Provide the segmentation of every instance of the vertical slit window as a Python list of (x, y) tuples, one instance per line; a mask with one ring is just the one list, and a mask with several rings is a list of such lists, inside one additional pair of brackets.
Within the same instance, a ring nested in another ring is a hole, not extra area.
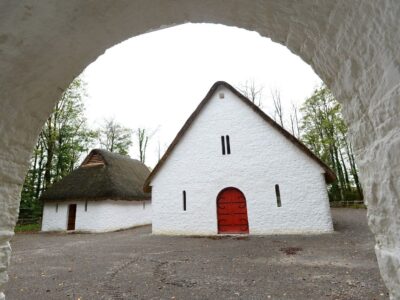
[(56, 203), (56, 212), (58, 212), (58, 203)]
[(183, 191), (183, 210), (186, 211), (186, 191)]
[(230, 140), (229, 135), (226, 135), (226, 146), (227, 154), (231, 154), (230, 145)]
[(221, 136), (221, 140), (222, 150), (222, 154), (225, 155), (225, 137), (223, 136)]
[(143, 209), (145, 209), (145, 201), (143, 201)]
[(87, 212), (88, 202), (89, 201), (85, 201), (85, 212)]
[(278, 184), (275, 185), (275, 190), (277, 202), (277, 206), (280, 207), (281, 207), (281, 200), (280, 189)]

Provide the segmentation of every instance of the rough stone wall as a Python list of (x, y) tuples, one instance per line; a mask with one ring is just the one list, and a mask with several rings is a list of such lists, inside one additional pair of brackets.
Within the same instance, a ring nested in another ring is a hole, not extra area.
[(151, 204), (150, 200), (142, 201), (103, 200), (105, 201), (88, 201), (87, 206), (87, 211), (85, 211), (85, 201), (80, 201), (62, 202), (58, 203), (58, 210), (56, 210), (56, 203), (46, 203), (44, 207), (42, 227), (42, 231), (63, 231), (67, 230), (68, 216), (68, 208), (69, 204), (77, 204), (75, 230), (89, 232), (104, 232), (111, 231), (143, 225), (150, 224), (152, 215)]
[(299, 1), (285, 0), (231, 0), (192, 0), (82, 1), (78, 0), (62, 1), (5, 0), (0, 3), (0, 129), (1, 135), (0, 158), (0, 287), (7, 279), (6, 271), (10, 252), (9, 240), (12, 236), (18, 212), (20, 191), (29, 162), (29, 158), (41, 127), (61, 93), (78, 74), (108, 48), (130, 37), (161, 28), (187, 22), (203, 22), (224, 24), (257, 31), (261, 35), (287, 46), (294, 53), (310, 64), (342, 103), (345, 117), (350, 126), (351, 140), (356, 150), (357, 163), (361, 171), (361, 178), (369, 208), (369, 223), (376, 237), (376, 251), (382, 275), (393, 299), (400, 299), (400, 176), (399, 142), (400, 96), (399, 86), (400, 78), (400, 6), (397, 0), (356, 0), (352, 1), (310, 0)]
[[(151, 183), (152, 188), (153, 222), (152, 231), (156, 234), (213, 235), (218, 233), (216, 199), (221, 190), (228, 187), (235, 187), (242, 191), (246, 198), (250, 234), (296, 234), (329, 232), (333, 230), (323, 168), (257, 114), (227, 88), (220, 86), (194, 121)], [(229, 135), (231, 155), (222, 155), (221, 136)], [(277, 207), (275, 184), (279, 184), (282, 207)], [(186, 190), (186, 211), (183, 210), (183, 190)], [(219, 99), (219, 93), (223, 93), (225, 98)]]

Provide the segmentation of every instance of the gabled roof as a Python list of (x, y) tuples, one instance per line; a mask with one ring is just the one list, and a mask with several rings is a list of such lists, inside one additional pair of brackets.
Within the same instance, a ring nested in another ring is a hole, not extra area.
[(336, 176), (334, 172), (310, 150), (306, 146), (267, 115), (257, 106), (250, 100), (243, 95), (229, 84), (223, 81), (217, 81), (211, 88), (205, 97), (185, 123), (161, 159), (147, 178), (144, 185), (144, 191), (149, 192), (151, 191), (150, 183), (156, 174), (162, 167), (172, 152), (203, 108), (208, 103), (212, 96), (219, 87), (222, 86), (228, 89), (247, 105), (264, 120), (283, 135), (287, 139), (318, 164), (325, 170), (325, 177), (327, 184), (336, 181)]
[(50, 186), (41, 196), (41, 200), (46, 201), (89, 200), (104, 200), (108, 199), (115, 200), (143, 200), (150, 199), (150, 194), (143, 192), (143, 185), (150, 172), (148, 168), (141, 162), (126, 156), (99, 149), (93, 149), (85, 159), (80, 167), (76, 169), (59, 181)]

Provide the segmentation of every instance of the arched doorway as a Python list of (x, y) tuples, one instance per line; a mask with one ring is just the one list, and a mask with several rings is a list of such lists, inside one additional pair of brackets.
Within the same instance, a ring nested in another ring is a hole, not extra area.
[[(6, 272), (11, 251), (9, 244), (18, 214), (21, 187), (29, 164), (29, 159), (41, 127), (47, 118), (56, 101), (74, 77), (108, 48), (130, 37), (168, 26), (190, 22), (204, 22), (230, 25), (257, 31), (261, 35), (285, 45), (293, 52), (309, 63), (342, 103), (345, 117), (350, 126), (351, 140), (355, 147), (368, 209), (369, 224), (376, 237), (376, 253), (383, 277), (393, 298), (400, 298), (400, 277), (390, 270), (398, 270), (400, 265), (399, 218), (398, 134), (400, 110), (398, 109), (399, 93), (400, 65), (397, 52), (400, 42), (398, 31), (400, 21), (398, 5), (396, 1), (239, 1), (210, 1), (178, 0), (174, 1), (43, 1), (22, 5), (18, 2), (3, 1), (0, 5), (2, 14), (0, 20), (1, 71), (0, 78), (1, 87), (0, 96), (1, 100), (0, 127), (2, 142), (0, 146), (0, 196), (2, 207), (0, 214), (0, 299), (4, 298), (1, 287), (6, 281)], [(47, 48), (45, 41), (52, 41), (51, 46)]]
[(218, 195), (217, 198), (217, 210), (218, 232), (220, 234), (245, 234), (249, 233), (247, 210), (246, 200), (244, 195), (239, 189), (232, 187), (223, 189)]

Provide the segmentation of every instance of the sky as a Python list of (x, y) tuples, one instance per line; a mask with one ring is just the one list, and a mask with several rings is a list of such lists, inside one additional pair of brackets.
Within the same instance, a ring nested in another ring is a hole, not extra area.
[[(258, 33), (234, 27), (206, 24), (186, 24), (141, 35), (127, 40), (109, 49), (86, 69), (82, 75), (87, 84), (88, 97), (85, 99), (86, 113), (90, 127), (97, 128), (107, 119), (112, 119), (130, 129), (145, 128), (153, 134), (148, 146), (146, 164), (153, 168), (157, 162), (159, 149), (164, 152), (184, 123), (216, 81), (223, 80), (238, 88), (248, 82), (254, 82), (257, 87), (262, 88), (263, 109), (269, 116), (273, 114), (272, 90), (279, 90), (284, 112), (288, 117), (293, 103), (299, 107), (322, 82), (309, 65), (293, 54), (285, 47), (259, 35)], [(129, 154), (133, 158), (138, 158), (137, 142), (134, 138)]]

